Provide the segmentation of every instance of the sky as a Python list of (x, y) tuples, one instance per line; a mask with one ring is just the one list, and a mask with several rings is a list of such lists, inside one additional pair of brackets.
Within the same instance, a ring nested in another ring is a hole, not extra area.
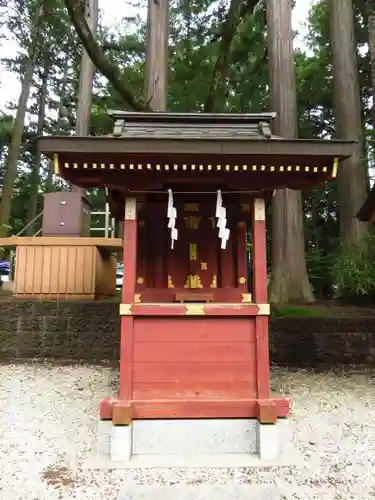
[[(103, 23), (108, 26), (114, 25), (118, 24), (125, 15), (131, 15), (126, 1), (116, 0), (99, 0), (99, 7), (103, 13)], [(12, 73), (0, 68), (0, 110), (4, 110), (8, 101), (12, 100), (17, 101), (20, 91), (20, 83)], [(293, 14), (293, 27), (299, 34), (295, 41), (296, 45), (303, 46), (303, 38), (307, 31), (304, 28), (311, 5), (317, 0), (296, 0), (296, 5)], [(3, 42), (0, 48), (2, 57), (12, 57), (17, 51), (17, 43), (13, 40)]]

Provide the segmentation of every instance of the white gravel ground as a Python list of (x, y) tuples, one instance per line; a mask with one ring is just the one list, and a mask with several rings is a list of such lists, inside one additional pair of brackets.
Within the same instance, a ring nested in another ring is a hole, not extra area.
[(147, 470), (88, 470), (81, 467), (84, 459), (95, 444), (97, 403), (100, 399), (115, 392), (117, 373), (109, 368), (89, 366), (65, 366), (21, 364), (0, 364), (0, 498), (6, 500), (116, 500), (120, 487), (153, 484), (184, 484), (188, 485), (209, 484), (277, 484), (283, 491), (286, 499), (355, 500), (369, 500), (375, 497), (375, 406), (374, 381), (371, 374), (312, 374), (304, 371), (292, 372), (278, 370), (273, 372), (273, 386), (278, 393), (291, 395), (293, 399), (293, 440), (305, 461), (295, 467), (251, 469)]

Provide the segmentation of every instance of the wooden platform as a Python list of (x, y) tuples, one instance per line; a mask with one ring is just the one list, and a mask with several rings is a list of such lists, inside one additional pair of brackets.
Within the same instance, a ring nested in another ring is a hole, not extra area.
[(21, 298), (44, 300), (92, 300), (104, 296), (111, 296), (116, 294), (116, 258), (115, 253), (122, 251), (122, 239), (113, 238), (64, 237), (8, 237), (0, 240), (0, 247), (16, 248), (16, 264), (14, 284), (14, 297)]
[(20, 246), (52, 246), (50, 247), (62, 246), (66, 247), (71, 246), (79, 247), (84, 246), (95, 246), (98, 248), (102, 248), (112, 252), (122, 252), (122, 238), (78, 237), (22, 237), (12, 236), (7, 238), (0, 238), (0, 247), (13, 248)]

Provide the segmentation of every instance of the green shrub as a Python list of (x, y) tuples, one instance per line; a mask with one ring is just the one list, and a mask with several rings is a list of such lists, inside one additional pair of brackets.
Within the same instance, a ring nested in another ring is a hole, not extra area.
[(360, 248), (353, 249), (349, 251), (344, 251), (338, 258), (334, 269), (337, 287), (337, 296), (348, 299), (352, 299), (365, 298), (370, 299), (375, 298), (375, 235), (371, 232), (366, 238)]
[(335, 284), (334, 282), (335, 278), (333, 275), (332, 270), (337, 259), (337, 255), (332, 251), (328, 253), (319, 248), (308, 246), (306, 253), (306, 261), (310, 283), (312, 284), (316, 298), (321, 299), (331, 299), (335, 293)]

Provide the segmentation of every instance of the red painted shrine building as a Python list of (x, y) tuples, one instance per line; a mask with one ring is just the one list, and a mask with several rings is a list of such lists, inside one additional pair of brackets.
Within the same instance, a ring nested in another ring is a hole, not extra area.
[[(291, 407), (288, 398), (271, 396), (269, 374), (268, 321), (270, 310), (267, 297), (266, 236), (265, 218), (266, 206), (276, 188), (304, 189), (334, 178), (340, 161), (352, 154), (353, 143), (342, 141), (288, 139), (272, 136), (272, 114), (229, 115), (109, 112), (115, 123), (113, 135), (104, 137), (40, 137), (40, 149), (54, 160), (56, 173), (81, 188), (107, 187), (112, 215), (124, 223), (124, 277), (120, 309), (121, 321), (121, 347), (119, 392), (116, 400), (104, 400), (101, 404), (101, 448), (115, 460), (128, 459), (132, 454), (151, 453), (259, 453), (264, 459), (277, 456), (275, 433), (278, 421), (288, 416)], [(145, 445), (147, 433), (153, 444)]]

